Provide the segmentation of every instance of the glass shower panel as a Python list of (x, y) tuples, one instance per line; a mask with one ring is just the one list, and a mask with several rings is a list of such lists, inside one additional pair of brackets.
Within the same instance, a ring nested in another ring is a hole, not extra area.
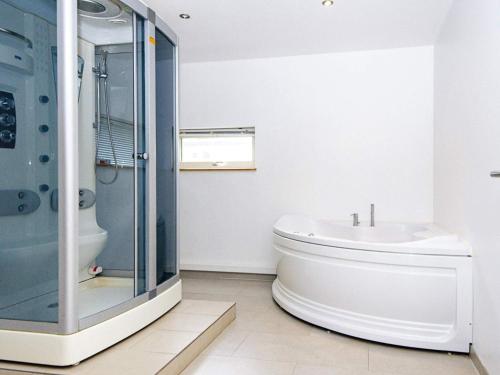
[(177, 243), (176, 226), (176, 136), (175, 131), (176, 109), (176, 74), (175, 47), (165, 35), (157, 29), (156, 34), (156, 153), (157, 161), (156, 165), (157, 215), (157, 286), (177, 274), (176, 241)]
[[(129, 279), (134, 290), (134, 274), (135, 256), (134, 243), (135, 239), (134, 222), (134, 121), (133, 104), (134, 100), (133, 91), (134, 86), (133, 73), (134, 59), (132, 42), (124, 44), (110, 44), (97, 46), (95, 52), (96, 58), (95, 67), (101, 64), (101, 68), (107, 77), (100, 79), (99, 106), (96, 102), (98, 117), (95, 132), (97, 148), (97, 154), (95, 171), (96, 177), (96, 197), (97, 223), (108, 232), (106, 245), (97, 259), (97, 265), (103, 268), (104, 275)], [(133, 30), (129, 30), (130, 38)], [(106, 68), (102, 65), (106, 61)]]
[[(147, 288), (147, 277), (146, 273), (147, 265), (147, 205), (146, 201), (147, 187), (147, 161), (142, 159), (137, 158), (136, 161), (136, 221), (137, 250), (136, 257), (136, 295), (144, 293)], [(135, 153), (140, 154), (146, 152), (146, 123), (145, 119), (146, 115), (145, 92), (145, 20), (136, 14), (136, 97), (137, 106), (136, 111), (136, 148)]]
[(79, 104), (79, 125), (80, 233), (88, 238), (87, 246), (80, 246), (80, 258), (86, 258), (80, 263), (79, 308), (80, 318), (96, 317), (85, 321), (84, 325), (99, 322), (98, 313), (126, 303), (145, 291), (139, 276), (140, 271), (140, 252), (144, 253), (144, 244), (136, 228), (143, 226), (140, 215), (136, 215), (136, 206), (141, 206), (140, 165), (136, 167), (135, 150), (141, 141), (136, 123), (141, 124), (141, 105), (135, 105), (144, 95), (144, 89), (138, 81), (135, 73), (144, 69), (136, 41), (142, 21), (125, 5), (117, 1), (112, 2), (117, 15), (111, 19), (79, 9), (79, 22), (78, 55), (88, 63), (84, 65)]
[(55, 0), (45, 0), (26, 2), (0, 0), (0, 167), (2, 171), (0, 182), (0, 319), (48, 322), (58, 322), (58, 211), (57, 202), (58, 180), (58, 126), (57, 122), (56, 69), (57, 56), (52, 53), (57, 44), (56, 26), (57, 5)]

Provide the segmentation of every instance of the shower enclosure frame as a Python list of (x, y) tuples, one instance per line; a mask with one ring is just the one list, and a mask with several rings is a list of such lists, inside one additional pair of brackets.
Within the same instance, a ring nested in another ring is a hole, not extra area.
[[(152, 10), (138, 0), (120, 0), (134, 11), (134, 137), (137, 131), (137, 89), (138, 79), (136, 31), (136, 14), (144, 18), (144, 62), (146, 151), (149, 155), (146, 171), (146, 286), (145, 292), (122, 304), (88, 317), (78, 318), (79, 257), (79, 213), (78, 200), (79, 178), (78, 125), (78, 95), (77, 80), (78, 32), (77, 0), (58, 0), (57, 5), (57, 47), (59, 51), (57, 69), (58, 155), (59, 216), (58, 221), (58, 288), (59, 306), (57, 323), (0, 319), (0, 359), (57, 365), (68, 365), (76, 363), (130, 335), (139, 329), (130, 329), (122, 335), (108, 324), (104, 330), (109, 334), (113, 333), (113, 339), (105, 339), (100, 348), (90, 348), (88, 342), (80, 343), (79, 334), (87, 330), (87, 336), (97, 335), (94, 328), (121, 316), (131, 325), (131, 310), (140, 310), (140, 314), (149, 316), (153, 321), (181, 300), (181, 287), (179, 273), (179, 243), (178, 166), (179, 162), (178, 115), (179, 111), (178, 84), (178, 37)], [(176, 238), (176, 275), (156, 286), (156, 130), (155, 41), (156, 29), (160, 30), (174, 46), (174, 127)], [(41, 348), (41, 353), (15, 356), (3, 354), (7, 341), (15, 338), (18, 347), (39, 342), (41, 346), (54, 341), (53, 351), (59, 347), (61, 360), (55, 357), (43, 359), (50, 349)], [(137, 192), (134, 203), (135, 257), (135, 280), (137, 283)], [(134, 163), (134, 186), (137, 191), (137, 163)], [(145, 310), (149, 301), (155, 302), (151, 312)], [(137, 154), (136, 144), (133, 151)], [(77, 345), (84, 345), (81, 350)]]

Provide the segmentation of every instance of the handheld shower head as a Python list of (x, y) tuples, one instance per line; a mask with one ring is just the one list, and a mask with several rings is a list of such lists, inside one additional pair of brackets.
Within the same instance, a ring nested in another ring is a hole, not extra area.
[(106, 75), (107, 75), (108, 71), (108, 67), (107, 63), (108, 57), (108, 51), (104, 50), (103, 50), (101, 59), (102, 61), (102, 73)]
[[(101, 139), (101, 127), (102, 123), (101, 104), (101, 84), (102, 82), (104, 93), (104, 102), (105, 112), (104, 117), (106, 121), (110, 145), (112, 153), (114, 168), (114, 177), (109, 181), (103, 180), (96, 175), (98, 181), (106, 185), (111, 185), (117, 180), (119, 172), (119, 168), (110, 118), (110, 102), (108, 84), (108, 67), (107, 63), (108, 55), (108, 51), (102, 49), (100, 60), (95, 68), (93, 69), (96, 77), (96, 85), (97, 89), (96, 92), (97, 96), (96, 121), (97, 126), (96, 159), (99, 155), (99, 147)], [(97, 165), (97, 159), (96, 161), (95, 168)]]

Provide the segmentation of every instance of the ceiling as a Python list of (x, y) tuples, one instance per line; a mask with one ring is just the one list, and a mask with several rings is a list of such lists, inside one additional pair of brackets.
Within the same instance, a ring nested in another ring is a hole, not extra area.
[[(320, 0), (142, 0), (171, 26), (180, 37), (181, 59), (186, 62), (252, 58), (361, 50), (406, 47), (433, 44), (453, 0), (335, 0), (334, 5), (329, 7), (323, 7)], [(183, 20), (179, 17), (179, 13), (189, 13), (192, 19)]]

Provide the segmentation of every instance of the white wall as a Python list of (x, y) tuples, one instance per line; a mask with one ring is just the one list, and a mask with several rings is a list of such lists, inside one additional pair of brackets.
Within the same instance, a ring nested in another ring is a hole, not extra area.
[(473, 244), (475, 271), (474, 349), (491, 374), (500, 374), (500, 179), (491, 179), (488, 172), (500, 168), (500, 30), (499, 26), (500, 4), (497, 0), (486, 0), (474, 1), (456, 0), (440, 35), (435, 51), (435, 211), (436, 221), (450, 230), (458, 232)]
[(362, 221), (368, 221), (370, 202), (376, 203), (378, 220), (413, 221), (433, 221), (433, 47), (425, 47), (279, 58), (183, 64), (181, 68), (181, 127), (256, 126), (257, 172), (181, 172), (180, 189), (181, 264), (184, 269), (198, 269), (258, 272), (275, 272), (275, 257), (272, 247), (272, 225), (281, 215), (287, 213), (302, 213), (316, 217), (349, 220), (352, 212), (360, 212)]

